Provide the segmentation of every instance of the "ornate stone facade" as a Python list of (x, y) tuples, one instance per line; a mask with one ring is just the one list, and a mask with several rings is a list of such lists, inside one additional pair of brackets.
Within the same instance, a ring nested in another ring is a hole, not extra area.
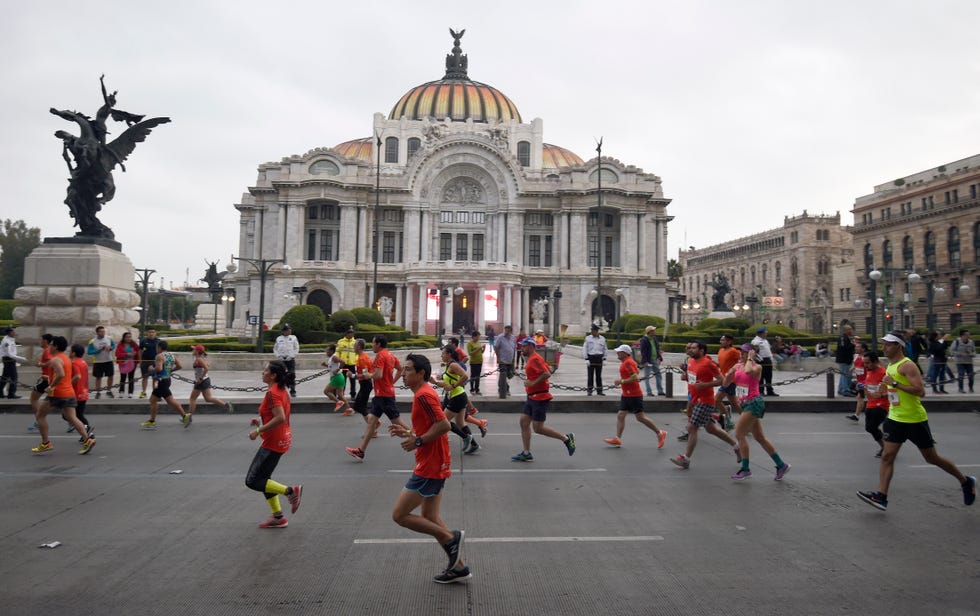
[[(601, 158), (602, 210), (598, 212), (600, 159), (585, 161), (568, 150), (544, 142), (542, 119), (524, 123), (512, 102), (495, 88), (467, 79), (457, 42), (447, 61), (455, 64), (442, 80), (415, 87), (399, 99), (389, 116), (374, 114), (371, 137), (344, 142), (332, 148), (320, 148), (259, 166), (257, 181), (235, 206), (240, 213), (239, 256), (255, 259), (282, 259), (288, 267), (274, 266), (267, 281), (265, 315), (270, 326), (297, 301), (319, 305), (325, 312), (379, 304), (382, 297), (392, 298), (391, 321), (415, 332), (435, 333), (441, 323), (445, 331), (530, 326), (534, 302), (548, 296), (548, 314), (535, 324), (552, 334), (565, 322), (572, 334), (586, 331), (595, 311), (612, 318), (614, 310), (662, 314), (667, 310), (666, 274), (667, 206), (659, 177), (609, 157)], [(228, 325), (240, 331), (246, 328), (246, 316), (259, 314), (259, 275), (245, 265), (224, 281), (237, 295)], [(596, 299), (597, 259), (602, 248), (602, 298)], [(291, 294), (293, 287), (306, 287), (304, 295)]]
[(694, 325), (710, 311), (709, 301), (714, 290), (709, 284), (717, 274), (725, 274), (731, 289), (725, 301), (729, 306), (743, 311), (756, 322), (782, 323), (797, 329), (815, 332), (831, 332), (833, 320), (833, 270), (835, 265), (847, 259), (851, 246), (850, 228), (840, 226), (840, 215), (811, 215), (804, 211), (801, 216), (785, 217), (783, 226), (714, 246), (679, 251), (679, 263), (683, 269), (679, 290), (687, 309), (681, 308), (680, 320)]

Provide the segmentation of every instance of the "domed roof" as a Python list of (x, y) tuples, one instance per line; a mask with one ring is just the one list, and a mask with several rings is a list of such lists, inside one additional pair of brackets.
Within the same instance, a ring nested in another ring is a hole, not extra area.
[(581, 165), (585, 162), (576, 154), (562, 147), (546, 143), (543, 144), (542, 159), (542, 167), (547, 169)]
[(421, 120), (428, 117), (438, 120), (465, 121), (470, 118), (475, 122), (522, 120), (516, 106), (508, 97), (494, 87), (468, 79), (467, 71), (468, 59), (461, 51), (460, 40), (465, 30), (458, 33), (450, 29), (455, 41), (452, 53), (446, 56), (446, 72), (443, 79), (422, 84), (411, 89), (400, 98), (388, 116), (388, 120), (397, 120), (404, 117), (410, 120)]
[(373, 160), (372, 140), (371, 136), (363, 138), (347, 141), (337, 145), (333, 149), (345, 157), (363, 160), (369, 162)]

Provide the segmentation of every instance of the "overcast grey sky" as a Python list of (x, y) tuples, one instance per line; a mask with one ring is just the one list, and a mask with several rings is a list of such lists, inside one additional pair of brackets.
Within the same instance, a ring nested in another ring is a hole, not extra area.
[(661, 176), (670, 204), (670, 257), (682, 246), (702, 247), (782, 225), (784, 215), (839, 212), (849, 225), (853, 201), (879, 183), (980, 152), (980, 56), (975, 45), (980, 3), (973, 0), (800, 2), (745, 0), (594, 2), (569, 1), (508, 2), (339, 2), (173, 1), (166, 3), (56, 0), (30, 3), (4, 1), (0, 34), (2, 99), (0, 165), (0, 218), (23, 219), (49, 237), (74, 234), (64, 201), (67, 172), (53, 131), (73, 128), (47, 111), (51, 107), (77, 109), (92, 116), (101, 103), (98, 75), (119, 92), (118, 108), (150, 116), (167, 115), (174, 121), (155, 130), (116, 175), (117, 195), (100, 214), (136, 267), (156, 268), (169, 286), (202, 277), (206, 260), (220, 259), (222, 268), (237, 249), (238, 217), (233, 205), (255, 180), (257, 164), (370, 135), (373, 112), (388, 113), (402, 94), (415, 85), (443, 77), (445, 56), (453, 45), (447, 28), (466, 28), (462, 44), (472, 79), (496, 86), (515, 102), (525, 121), (542, 117), (546, 141), (571, 149), (586, 160), (594, 156), (595, 137), (604, 137), (604, 154)]

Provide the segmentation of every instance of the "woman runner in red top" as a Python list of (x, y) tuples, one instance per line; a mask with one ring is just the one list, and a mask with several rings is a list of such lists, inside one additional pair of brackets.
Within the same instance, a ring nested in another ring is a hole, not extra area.
[(269, 387), (258, 410), (260, 417), (251, 419), (252, 429), (249, 433), (249, 438), (254, 441), (261, 435), (262, 445), (254, 457), (247, 474), (245, 485), (255, 491), (263, 492), (273, 514), (258, 526), (261, 528), (283, 528), (289, 525), (282, 511), (278, 496), (285, 495), (291, 506), (291, 513), (295, 514), (300, 505), (302, 485), (287, 486), (270, 479), (282, 455), (289, 451), (292, 437), (290, 425), (290, 388), (294, 386), (295, 378), (294, 373), (288, 371), (283, 360), (270, 361), (262, 374), (262, 380)]
[(879, 447), (875, 457), (881, 458), (883, 450), (883, 433), (880, 428), (888, 414), (889, 405), (887, 393), (887, 387), (881, 385), (882, 380), (886, 374), (885, 368), (881, 366), (878, 353), (871, 351), (865, 351), (863, 358), (863, 388), (867, 403), (864, 411), (865, 419), (865, 430), (872, 436)]

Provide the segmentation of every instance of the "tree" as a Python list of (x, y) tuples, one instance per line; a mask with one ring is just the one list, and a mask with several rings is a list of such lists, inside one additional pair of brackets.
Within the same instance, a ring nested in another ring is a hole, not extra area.
[(679, 280), (683, 274), (683, 268), (676, 259), (669, 259), (667, 264), (667, 268), (668, 278), (671, 280)]
[(12, 298), (17, 287), (23, 286), (24, 266), (26, 257), (37, 247), (41, 244), (40, 228), (28, 228), (24, 221), (4, 220), (0, 234), (0, 298)]

